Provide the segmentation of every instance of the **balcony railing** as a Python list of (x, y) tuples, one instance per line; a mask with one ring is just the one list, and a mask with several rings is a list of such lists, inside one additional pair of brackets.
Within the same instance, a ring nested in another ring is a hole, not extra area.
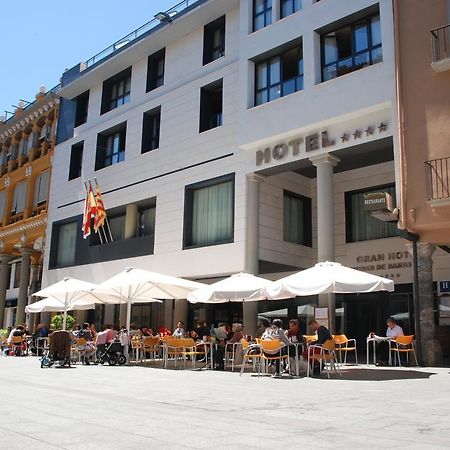
[(450, 24), (443, 26), (438, 28), (431, 31), (432, 45), (432, 65), (435, 70), (440, 71), (447, 70), (450, 66)]
[(123, 47), (127, 46), (132, 42), (162, 23), (164, 21), (171, 21), (177, 14), (191, 6), (199, 0), (184, 0), (163, 13), (167, 18), (162, 20), (155, 18), (138, 28), (87, 60), (85, 63), (87, 68), (92, 66), (115, 52)]
[(450, 165), (450, 156), (445, 158), (443, 158), (426, 161), (426, 175), (427, 197), (427, 201), (442, 203), (450, 202), (450, 185), (449, 183), (450, 179), (449, 175)]

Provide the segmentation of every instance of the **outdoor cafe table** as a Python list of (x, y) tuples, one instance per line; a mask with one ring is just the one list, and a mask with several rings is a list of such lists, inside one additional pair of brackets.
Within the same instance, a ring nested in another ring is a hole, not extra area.
[[(392, 339), (388, 337), (374, 336), (373, 337), (369, 336), (366, 340), (367, 362), (367, 367), (369, 364), (370, 360), (370, 356), (369, 352), (370, 348), (370, 343), (372, 343), (373, 347), (373, 364), (376, 364), (376, 344), (382, 342), (387, 342), (392, 340)], [(392, 362), (391, 359), (391, 351), (389, 351), (389, 364), (390, 366)]]
[(293, 346), (295, 349), (295, 373), (296, 377), (299, 377), (299, 347), (301, 347), (303, 351), (303, 342), (291, 342), (291, 343), (288, 347), (287, 345), (288, 358), (292, 357), (291, 356), (290, 353)]

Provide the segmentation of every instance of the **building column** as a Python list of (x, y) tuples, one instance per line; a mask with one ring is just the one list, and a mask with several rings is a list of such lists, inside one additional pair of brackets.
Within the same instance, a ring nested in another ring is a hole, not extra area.
[[(335, 245), (334, 238), (335, 234), (334, 219), (335, 214), (334, 209), (334, 179), (333, 170), (339, 161), (339, 159), (329, 154), (325, 154), (309, 159), (317, 169), (317, 246), (318, 262), (335, 261)], [(324, 294), (319, 296), (319, 306), (328, 308), (329, 323), (330, 331), (334, 334), (335, 326), (335, 294)]]
[[(260, 194), (260, 184), (264, 181), (264, 177), (256, 174), (251, 174), (247, 176), (247, 211), (246, 234), (245, 272), (255, 275), (259, 275), (259, 216)], [(258, 302), (243, 302), (243, 318), (245, 334), (255, 336), (257, 328)]]
[(22, 255), (22, 259), (20, 271), (19, 291), (18, 296), (17, 308), (16, 321), (16, 325), (23, 324), (25, 321), (25, 308), (28, 303), (28, 293), (30, 278), (31, 260), (32, 248), (22, 247), (20, 250)]
[[(420, 327), (420, 343), (422, 363), (425, 366), (437, 366), (441, 362), (442, 354), (440, 343), (436, 338), (435, 315), (435, 302), (433, 284), (433, 261), (432, 257), (436, 247), (428, 243), (418, 242), (417, 247), (418, 279), (419, 301), (419, 324), (415, 324), (416, 327)], [(412, 254), (412, 245), (408, 243), (408, 251)]]
[[(126, 207), (125, 223), (124, 238), (129, 239), (136, 237), (136, 233), (138, 224), (138, 208), (136, 204), (128, 204)], [(119, 312), (119, 322), (121, 326), (126, 324), (127, 316), (127, 304), (121, 304)]]
[(183, 299), (178, 299), (174, 301), (173, 319), (173, 323), (174, 329), (178, 321), (182, 321), (185, 325), (185, 331), (187, 330), (188, 310), (188, 304), (187, 300)]
[[(32, 297), (31, 293), (32, 294), (39, 290), (40, 282), (40, 277), (42, 266), (39, 262), (36, 262), (31, 265), (31, 280), (29, 293), (30, 295), (28, 304), (32, 304), (36, 301), (36, 297)], [(30, 314), (27, 318), (27, 324), (29, 330), (34, 331), (37, 325), (38, 321), (38, 314)]]
[(7, 290), (9, 286), (10, 281), (9, 274), (9, 263), (11, 259), (11, 255), (4, 253), (0, 254), (0, 328), (4, 328), (4, 321), (6, 300), (6, 296)]

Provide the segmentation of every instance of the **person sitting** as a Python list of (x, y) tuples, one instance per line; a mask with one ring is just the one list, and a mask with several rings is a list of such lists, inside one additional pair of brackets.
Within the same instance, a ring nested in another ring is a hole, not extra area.
[(92, 324), (90, 327), (90, 331), (93, 338), (95, 341), (96, 335), (97, 337), (97, 332), (95, 324)]
[(184, 323), (181, 321), (179, 321), (177, 325), (177, 327), (172, 334), (173, 337), (179, 339), (184, 338), (185, 336)]
[(314, 345), (322, 345), (328, 340), (332, 340), (332, 336), (329, 330), (324, 326), (319, 324), (317, 320), (315, 319), (311, 319), (308, 324), (313, 331), (317, 334), (317, 339), (314, 343)]
[(130, 328), (129, 335), (130, 339), (137, 338), (142, 338), (143, 334), (141, 330), (133, 323), (130, 324)]
[(107, 341), (107, 337), (109, 330), (108, 325), (104, 324), (101, 328), (101, 331), (97, 333), (96, 341), (97, 353), (99, 355), (103, 353), (105, 349)]
[(204, 321), (199, 321), (197, 324), (196, 329), (190, 333), (191, 337), (196, 340), (196, 339), (203, 340), (204, 337), (208, 337), (210, 334), (210, 330), (207, 326), (206, 322)]
[(389, 359), (390, 343), (388, 340), (394, 340), (400, 336), (404, 336), (404, 332), (401, 326), (398, 325), (393, 317), (389, 317), (386, 322), (387, 328), (386, 333), (386, 337), (390, 339), (385, 341), (377, 342), (377, 361), (376, 365), (381, 366), (386, 365)]
[(93, 337), (90, 330), (90, 323), (83, 323), (78, 333), (78, 339), (83, 339), (86, 341), (86, 345), (78, 346), (78, 350), (82, 353), (82, 364), (90, 365), (89, 360), (94, 354), (96, 350), (93, 344)]
[[(13, 337), (23, 337), (25, 334), (25, 329), (24, 325), (17, 325), (16, 327), (12, 329), (7, 340), (8, 344), (11, 344), (13, 340)], [(22, 344), (24, 343), (15, 343), (13, 349), (11, 349), (9, 354), (12, 355), (20, 356), (22, 353)]]
[[(289, 372), (292, 376), (294, 373), (294, 369), (297, 363), (299, 366), (299, 371), (305, 372), (305, 365), (304, 360), (302, 356), (303, 352), (306, 347), (306, 341), (304, 337), (300, 331), (300, 327), (298, 319), (291, 319), (289, 322), (289, 330), (287, 330), (286, 335), (289, 340), (292, 344), (288, 347), (289, 363)], [(299, 361), (294, 360), (297, 354)], [(298, 344), (300, 348), (296, 347)]]
[(256, 334), (256, 338), (262, 338), (263, 335), (266, 330), (270, 328), (270, 322), (269, 320), (265, 318), (261, 318), (259, 321), (258, 328)]
[[(263, 334), (261, 340), (278, 340), (286, 347), (290, 345), (291, 343), (287, 337), (283, 329), (283, 323), (281, 319), (274, 319), (270, 328), (267, 329)], [(282, 354), (286, 354), (286, 348), (281, 348), (283, 349), (272, 352), (264, 352), (269, 356), (279, 356)], [(274, 375), (276, 377), (281, 377), (280, 368), (280, 360), (276, 359), (275, 362), (276, 371)]]

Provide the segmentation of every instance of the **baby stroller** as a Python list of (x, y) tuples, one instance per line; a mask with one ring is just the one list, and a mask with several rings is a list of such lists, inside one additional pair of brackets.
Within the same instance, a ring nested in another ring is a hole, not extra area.
[(103, 365), (106, 361), (110, 366), (119, 365), (124, 365), (126, 362), (126, 358), (123, 353), (123, 347), (121, 343), (119, 338), (113, 342), (105, 345), (104, 349), (101, 349), (98, 354), (97, 362)]
[(49, 347), (44, 349), (43, 355), (41, 358), (41, 368), (50, 367), (54, 366), (56, 363), (60, 367), (66, 366), (70, 367), (71, 363), (70, 361), (71, 349), (71, 337), (69, 332), (61, 330), (62, 331), (56, 331), (51, 334), (49, 342)]

